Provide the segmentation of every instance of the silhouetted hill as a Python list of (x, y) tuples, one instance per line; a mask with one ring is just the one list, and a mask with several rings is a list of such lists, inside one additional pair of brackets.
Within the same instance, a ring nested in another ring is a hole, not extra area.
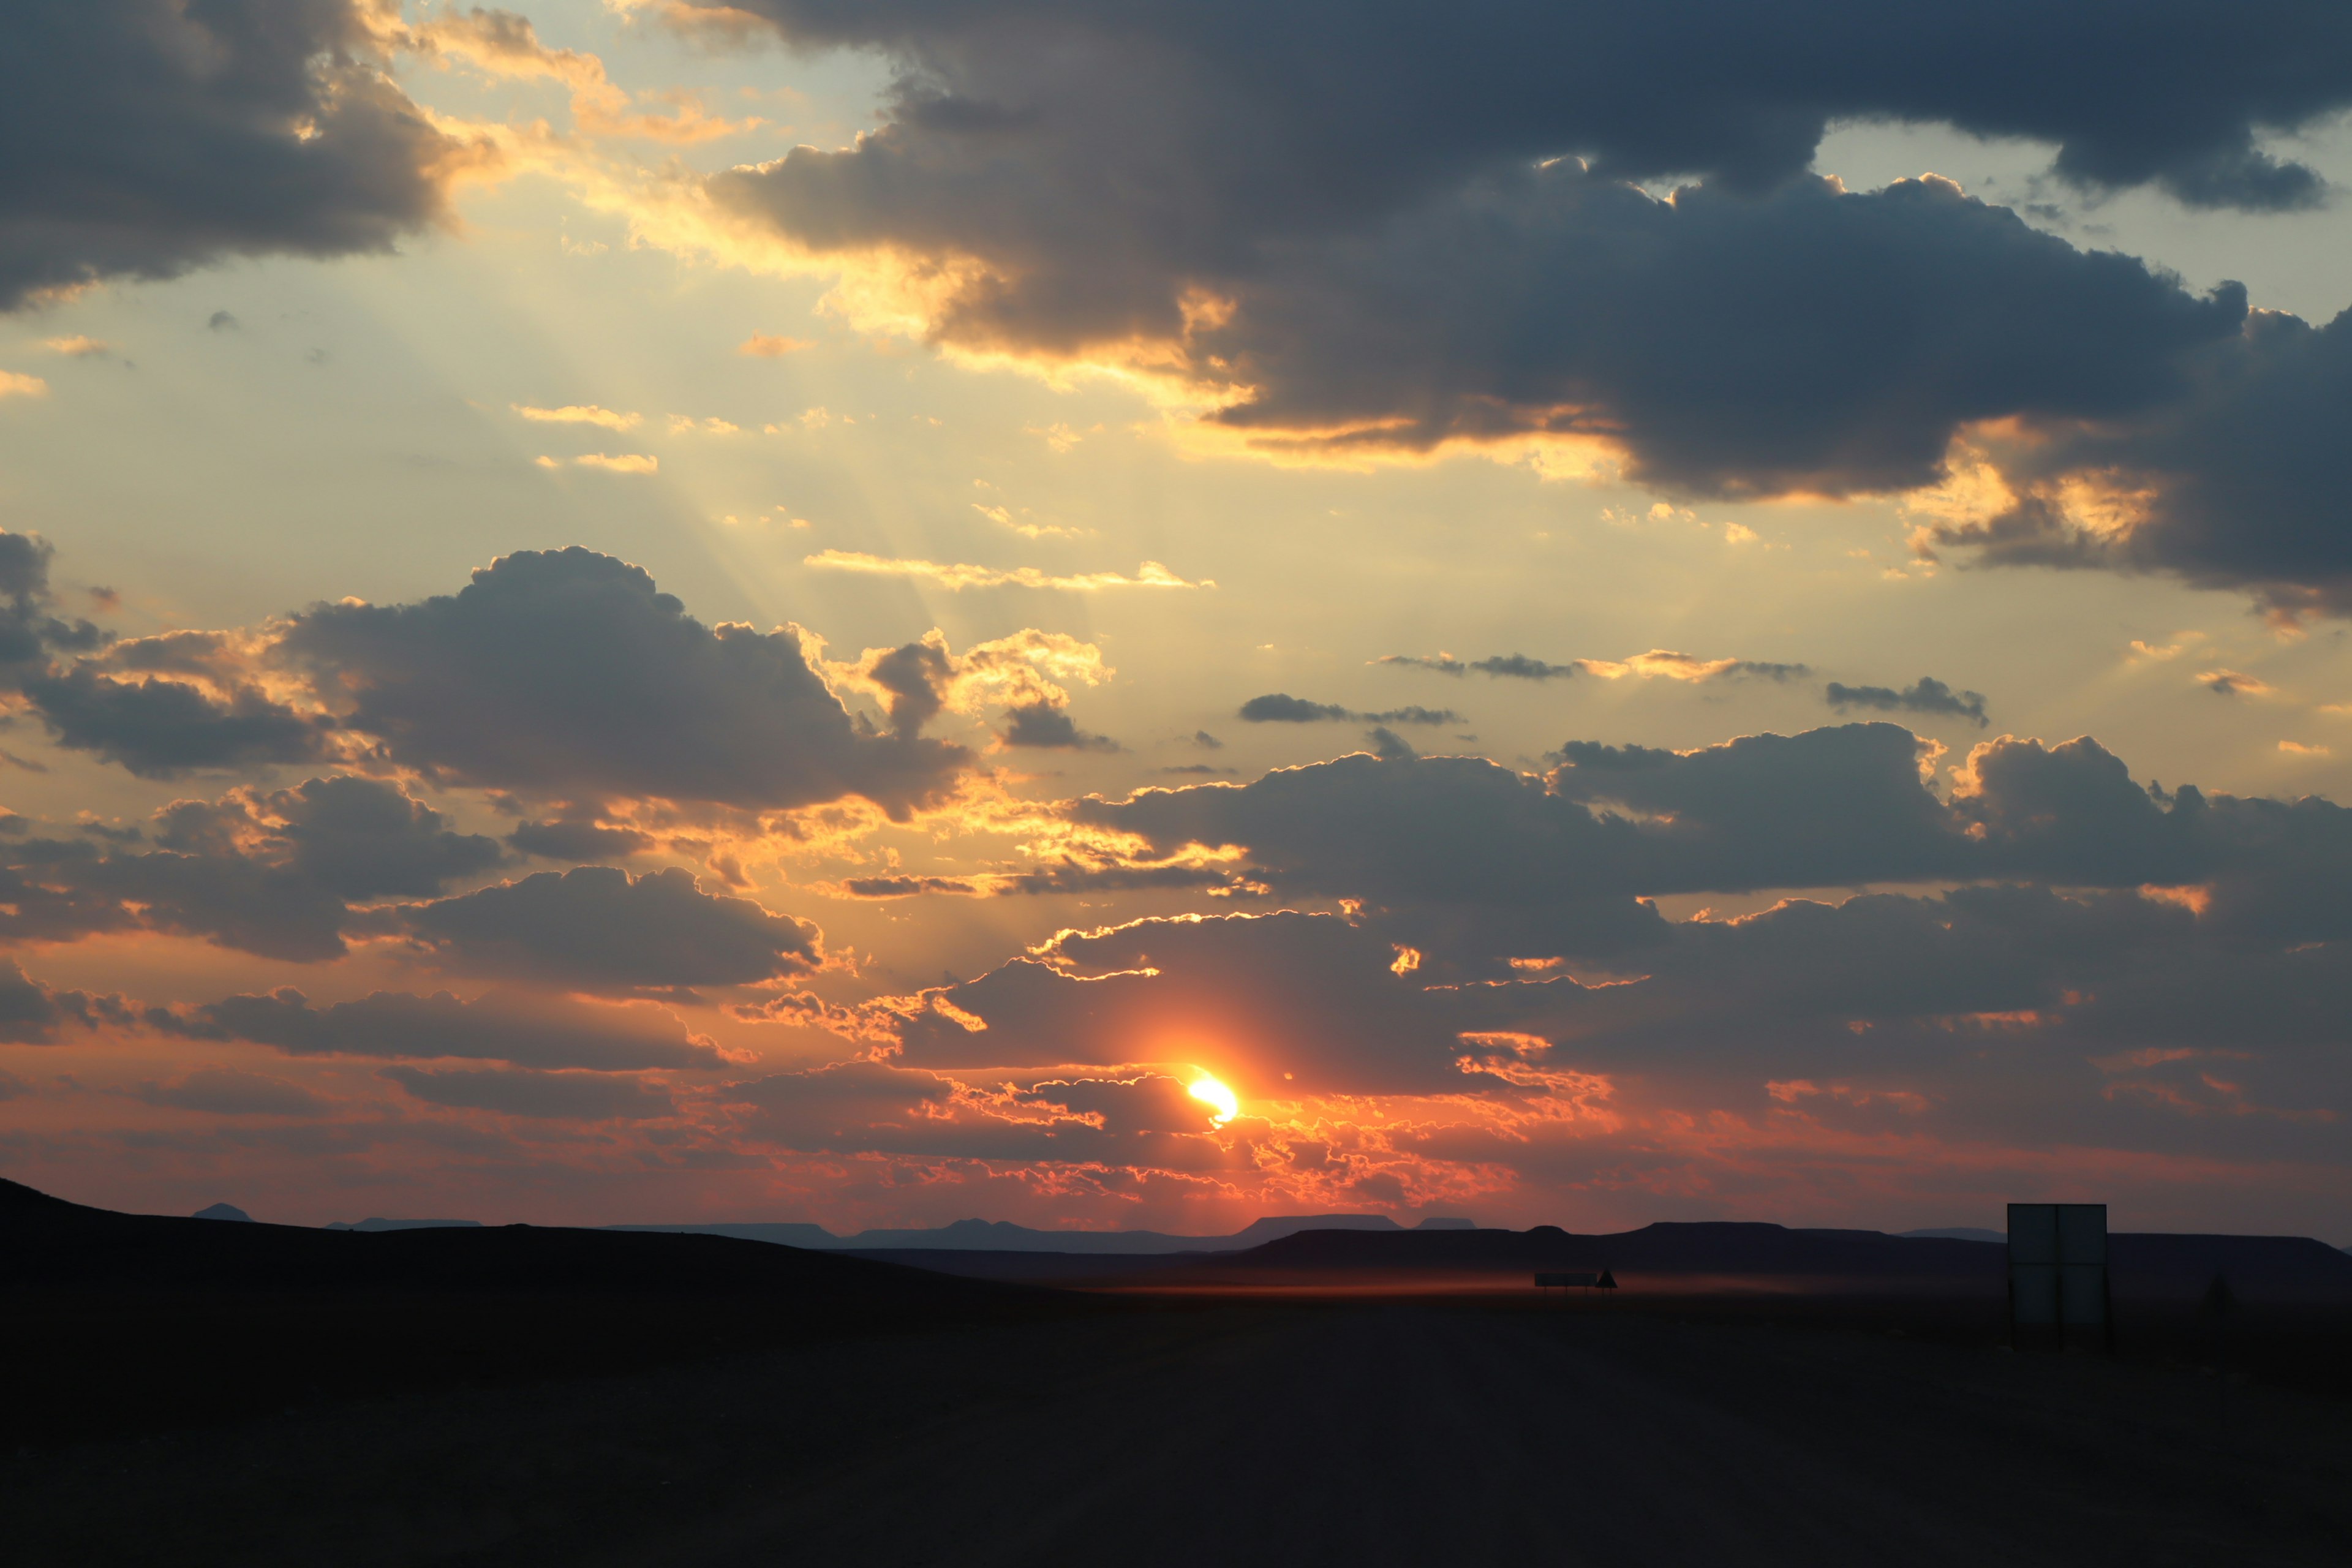
[(122, 1214), (75, 1205), (0, 1180), (0, 1286), (129, 1285), (153, 1288), (223, 1287), (247, 1289), (405, 1289), (642, 1293), (778, 1292), (803, 1310), (821, 1301), (856, 1301), (862, 1308), (904, 1299), (928, 1306), (968, 1289), (878, 1261), (707, 1237), (530, 1226), (404, 1228), (371, 1233)]
[(951, 1277), (867, 1259), (707, 1236), (643, 1235), (525, 1226), (362, 1232), (121, 1214), (67, 1202), (0, 1180), (0, 1341), (18, 1349), (0, 1420), (0, 1441), (205, 1422), (283, 1405), (445, 1384), (624, 1371), (659, 1362), (832, 1335), (895, 1331), (1068, 1310), (1074, 1305), (1036, 1289)]

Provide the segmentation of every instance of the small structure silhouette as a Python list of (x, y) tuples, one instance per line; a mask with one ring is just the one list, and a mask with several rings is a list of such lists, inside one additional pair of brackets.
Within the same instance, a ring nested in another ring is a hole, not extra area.
[(1591, 1290), (1612, 1290), (1618, 1288), (1612, 1272), (1604, 1268), (1598, 1271), (1538, 1271), (1534, 1276), (1534, 1283), (1538, 1289), (1548, 1295), (1551, 1289)]

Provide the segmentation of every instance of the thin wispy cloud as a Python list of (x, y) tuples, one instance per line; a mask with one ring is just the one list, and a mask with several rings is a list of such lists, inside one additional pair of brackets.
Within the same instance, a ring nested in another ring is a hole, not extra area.
[(642, 423), (643, 416), (639, 413), (613, 411), (593, 405), (545, 407), (513, 403), (511, 409), (524, 419), (537, 423), (588, 425), (619, 432), (627, 432)]
[(1496, 678), (1544, 681), (1586, 676), (1612, 680), (1633, 678), (1670, 679), (1690, 683), (1749, 678), (1782, 681), (1807, 676), (1809, 668), (1801, 663), (1765, 661), (1730, 658), (1706, 658), (1670, 649), (1654, 649), (1620, 660), (1584, 658), (1554, 663), (1515, 653), (1466, 662), (1445, 653), (1430, 656), (1387, 655), (1373, 663), (1417, 668), (1457, 678), (1474, 672)]
[(647, 476), (659, 472), (659, 459), (652, 455), (590, 453), (562, 458), (543, 455), (534, 459), (538, 467), (550, 469), (571, 466), (625, 475)]
[(1212, 589), (1217, 585), (1211, 580), (1188, 581), (1156, 562), (1145, 561), (1132, 575), (1116, 572), (1054, 575), (1033, 566), (1004, 569), (828, 550), (803, 557), (803, 564), (813, 568), (930, 581), (951, 591), (1005, 586), (1080, 592), (1138, 588), (1159, 589)]

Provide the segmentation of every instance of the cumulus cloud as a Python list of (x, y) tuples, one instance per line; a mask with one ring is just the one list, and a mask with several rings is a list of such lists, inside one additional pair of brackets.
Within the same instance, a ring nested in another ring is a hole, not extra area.
[(215, 0), (197, 7), (155, 0), (31, 0), (12, 9), (12, 46), (0, 61), (0, 133), (19, 173), (0, 196), (0, 310), (114, 277), (164, 279), (227, 257), (281, 253), (323, 257), (390, 249), (396, 239), (441, 217), (451, 177), (482, 153), (438, 130), (385, 76), (373, 6), (356, 0)]
[(944, 795), (970, 760), (964, 749), (905, 731), (876, 736), (858, 725), (810, 663), (796, 628), (761, 633), (745, 625), (703, 626), (639, 567), (577, 548), (553, 552), (517, 552), (478, 571), (461, 592), (405, 605), (321, 605), (293, 617), (275, 648), (344, 725), (378, 738), (392, 759), (446, 782), (562, 799), (634, 797), (759, 809), (787, 809), (858, 794), (898, 816)]
[(1983, 695), (1973, 691), (1955, 692), (1949, 686), (1930, 677), (1924, 677), (1906, 689), (1871, 686), (1849, 686), (1832, 680), (1823, 690), (1829, 705), (1842, 710), (1849, 707), (1948, 715), (1969, 720), (1981, 728), (1990, 725)]
[(1510, 957), (1579, 954), (1642, 963), (1670, 930), (1646, 899), (1662, 894), (2021, 878), (2073, 888), (2197, 887), (2213, 931), (2327, 942), (2352, 919), (2352, 905), (2327, 879), (2352, 870), (2352, 814), (2316, 799), (2287, 803), (2141, 786), (2115, 755), (2086, 738), (2054, 746), (2002, 736), (1970, 752), (1948, 799), (1931, 791), (1923, 767), (1936, 749), (1892, 724), (1855, 724), (1790, 736), (1758, 735), (1685, 752), (1570, 742), (1549, 774), (1530, 776), (1478, 758), (1353, 757), (1273, 773), (1250, 784), (1143, 790), (1122, 801), (1085, 798), (1065, 808), (1076, 825), (1135, 836), (1154, 858), (1223, 850), (1222, 871), (1286, 898), (1358, 900), (1368, 929), (1423, 951), (1451, 973), (1502, 974)]
[(120, 996), (97, 996), (77, 990), (57, 990), (29, 977), (14, 962), (0, 962), (0, 1041), (11, 1043), (50, 1043), (70, 1028), (129, 1023), (132, 1016)]
[(2352, 311), (2317, 328), (2280, 312), (2257, 311), (2234, 332), (2193, 356), (2185, 390), (2146, 417), (2109, 426), (2061, 427), (2045, 441), (2013, 441), (1988, 436), (1969, 462), (2000, 479), (1984, 489), (1987, 503), (1928, 519), (1921, 544), (1959, 546), (1991, 563), (2168, 572), (2201, 586), (2244, 589), (2280, 616), (2352, 614), (2352, 552), (2341, 525), (2341, 498), (2352, 474), (2344, 411), (2352, 396)]
[(579, 991), (622, 992), (759, 984), (805, 972), (822, 962), (821, 935), (814, 924), (770, 912), (753, 900), (706, 894), (691, 873), (673, 868), (637, 876), (612, 867), (581, 867), (566, 872), (543, 872), (405, 910), (405, 927), (438, 963), (450, 968), (524, 979)]
[[(1132, 226), (1179, 190), (1178, 168), (1206, 190), (1160, 224), (1234, 215), (1318, 227), (1495, 164), (1574, 153), (1630, 179), (1700, 173), (1753, 190), (1801, 174), (1832, 121), (1874, 117), (1946, 122), (1980, 136), (2022, 136), (2056, 146), (2055, 172), (2095, 190), (2155, 182), (2189, 204), (2275, 207), (2314, 200), (2317, 177), (2257, 150), (2256, 131), (2311, 124), (2352, 101), (2352, 72), (2309, 64), (2352, 48), (2352, 26), (2292, 0), (2267, 0), (2226, 26), (2196, 11), (2133, 12), (2134, 47), (2114, 47), (2116, 20), (2099, 10), (2022, 14), (1980, 2), (1888, 20), (1844, 0), (1808, 0), (1762, 15), (1722, 0), (1679, 0), (1631, 11), (1535, 13), (1496, 2), (1433, 15), (1399, 1), (1368, 6), (1314, 0), (1273, 13), (1236, 5), (1159, 0), (1106, 14), (1050, 0), (1000, 5), (915, 0), (848, 7), (811, 0), (680, 0), (672, 15), (762, 18), (796, 46), (878, 50), (899, 69), (888, 152), (938, 180), (974, 171), (987, 134), (1019, 150), (1033, 178), (1163, 171), (1137, 191), (1097, 180), (1125, 203), (1099, 224)], [(996, 198), (1036, 197), (1002, 171), (989, 186)], [(2070, 62), (2062, 90), (2053, 87), (2045, 61)], [(2152, 121), (2144, 106), (2161, 96), (2175, 112)]]
[(190, 936), (267, 956), (303, 963), (341, 957), (349, 931), (373, 922), (350, 905), (391, 897), (425, 897), (499, 863), (503, 851), (488, 837), (454, 833), (439, 815), (385, 782), (336, 776), (275, 792), (241, 788), (214, 801), (180, 800), (156, 812), (145, 826), (115, 830), (94, 824), (62, 832), (25, 825), (23, 836), (0, 847), (0, 940), (57, 942), (105, 931), (142, 930)]
[(221, 772), (317, 761), (329, 754), (333, 721), (324, 715), (300, 713), (253, 685), (150, 677), (128, 679), (104, 674), (97, 665), (83, 663), (26, 682), (24, 688), (58, 745), (91, 752), (140, 776), (167, 780), (199, 772)]
[(1064, 709), (1041, 701), (1015, 706), (1007, 711), (1008, 723), (999, 738), (1005, 746), (1016, 748), (1117, 752), (1122, 749), (1115, 740), (1080, 731)]
[[(1889, 115), (2055, 142), (2057, 174), (2092, 192), (2156, 182), (2183, 202), (2281, 209), (2319, 200), (2317, 176), (2261, 150), (2254, 132), (2317, 122), (2352, 100), (2352, 73), (2308, 67), (2344, 23), (2294, 0), (2274, 0), (2260, 41), (2178, 13), (2131, 16), (2132, 50), (2117, 51), (2104, 12), (2042, 16), (1948, 6), (1933, 21), (1863, 19), (1843, 0), (1756, 14), (1705, 0), (1594, 17), (1490, 6), (1432, 15), (1287, 6), (1278, 18), (1156, 4), (1104, 16), (1062, 5), (827, 6), (776, 0), (754, 8), (795, 43), (880, 53), (898, 73), (883, 126), (844, 149), (806, 148), (706, 183), (716, 210), (872, 279), (893, 321), (975, 353), (1103, 363), (1177, 386), (1217, 437), (1279, 458), (1343, 460), (1466, 443), (1543, 448), (1548, 472), (1612, 463), (1634, 480), (1677, 496), (1858, 495), (1937, 487), (1970, 440), (1990, 452), (2014, 505), (1927, 524), (1925, 537), (2001, 561), (2164, 570), (2310, 610), (2352, 605), (2333, 508), (2347, 479), (2341, 412), (2352, 328), (2252, 313), (2236, 284), (2200, 296), (2127, 256), (2079, 250), (1935, 176), (1856, 192), (1805, 170), (1830, 121)], [(1699, 176), (1664, 199), (1633, 182)], [(2074, 61), (2061, 89), (2032, 61)]]
[(724, 1060), (709, 1040), (688, 1034), (672, 1013), (645, 1003), (612, 1005), (491, 993), (468, 1002), (446, 992), (426, 996), (380, 991), (360, 999), (315, 1007), (299, 989), (282, 988), (267, 994), (241, 994), (192, 1007), (148, 1009), (143, 1020), (160, 1032), (195, 1039), (247, 1041), (300, 1056), (339, 1056), (400, 1060), (454, 1058), (500, 1061), (521, 1067), (609, 1070), (716, 1068)]

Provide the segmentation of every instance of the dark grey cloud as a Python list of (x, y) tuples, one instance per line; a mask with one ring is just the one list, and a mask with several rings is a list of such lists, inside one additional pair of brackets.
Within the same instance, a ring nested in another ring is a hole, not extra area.
[(54, 548), (37, 536), (0, 532), (0, 684), (25, 696), (58, 745), (93, 752), (142, 776), (168, 779), (200, 771), (230, 770), (313, 760), (324, 754), (332, 721), (320, 716), (303, 716), (266, 695), (239, 669), (219, 634), (184, 631), (120, 643), (89, 621), (61, 616), (48, 575)]
[(282, 988), (267, 994), (241, 994), (188, 1008), (148, 1008), (143, 1021), (160, 1032), (196, 1039), (248, 1041), (295, 1055), (422, 1060), (454, 1058), (500, 1061), (525, 1067), (624, 1071), (645, 1068), (709, 1068), (723, 1061), (709, 1041), (688, 1034), (673, 1014), (646, 1004), (618, 1006), (492, 994), (468, 1002), (445, 992), (427, 996), (385, 991), (318, 1008), (298, 989)]
[(933, 682), (921, 669), (903, 669), (888, 735), (858, 725), (808, 664), (793, 631), (700, 624), (639, 567), (576, 547), (556, 552), (515, 552), (478, 572), (460, 593), (404, 605), (320, 605), (292, 619), (278, 655), (308, 676), (344, 725), (379, 738), (389, 758), (447, 782), (577, 801), (586, 796), (646, 797), (754, 809), (781, 809), (863, 795), (897, 816), (943, 794), (970, 760), (965, 750), (914, 732), (939, 706)]
[(1393, 731), (1384, 727), (1376, 726), (1368, 731), (1366, 739), (1376, 757), (1383, 761), (1410, 761), (1418, 757), (1418, 752), (1407, 742)]
[(1123, 749), (1115, 740), (1080, 731), (1062, 706), (1049, 701), (1040, 700), (1017, 705), (1007, 710), (1007, 725), (999, 737), (1007, 747), (1117, 752)]
[(632, 828), (615, 827), (584, 820), (561, 819), (521, 823), (509, 834), (507, 840), (517, 851), (538, 858), (579, 862), (595, 862), (624, 858), (646, 852), (656, 847), (651, 836)]
[(614, 868), (583, 867), (565, 872), (545, 872), (404, 910), (405, 926), (438, 963), (455, 969), (527, 979), (570, 989), (607, 993), (759, 984), (805, 972), (822, 961), (820, 932), (807, 922), (772, 913), (754, 901), (704, 893), (692, 873), (674, 868), (635, 876)]
[[(2016, 504), (1987, 520), (1937, 524), (1926, 535), (1933, 543), (1962, 548), (1990, 563), (2170, 573), (2200, 586), (2247, 590), (2273, 610), (2292, 614), (2352, 615), (2352, 529), (2347, 529), (2346, 494), (2352, 489), (2352, 311), (2316, 328), (2282, 312), (2259, 312), (2241, 331), (2196, 356), (2189, 391), (2148, 417), (2115, 427), (2063, 428), (2044, 442), (1996, 451), (2018, 495)], [(2127, 528), (2077, 519), (2067, 507), (2063, 481), (2084, 473), (2115, 485)]]
[[(1825, 125), (1854, 118), (1922, 121), (2054, 143), (2056, 174), (2092, 193), (2154, 183), (2189, 205), (2286, 209), (2320, 199), (2316, 176), (2263, 151), (2263, 136), (2317, 122), (2352, 102), (2352, 23), (2328, 0), (2274, 0), (2227, 16), (2195, 0), (2036, 7), (2004, 0), (1892, 12), (1854, 0), (1763, 8), (1716, 0), (1662, 5), (1287, 5), (888, 3), (763, 0), (751, 8), (800, 45), (878, 51), (898, 72), (883, 126), (846, 150), (809, 148), (709, 182), (715, 201), (822, 253), (893, 249), (978, 262), (932, 325), (943, 341), (1052, 356), (1150, 341), (1204, 378), (1244, 392), (1213, 416), (1274, 453), (1430, 447), (1528, 435), (1594, 436), (1619, 450), (1631, 478), (1674, 494), (1725, 497), (1890, 492), (1936, 482), (1957, 434), (2008, 420), (2030, 437), (2001, 457), (2024, 489), (2013, 513), (1944, 532), (1992, 561), (2158, 569), (2309, 609), (2352, 608), (2342, 523), (2351, 329), (2250, 315), (2235, 284), (2200, 297), (2130, 257), (2081, 251), (1933, 178), (1861, 194), (1806, 173)], [(2147, 522), (2120, 539), (2067, 520), (2059, 479), (2089, 475), (2153, 494)], [(1628, 182), (1697, 176), (1666, 201)]]
[(416, 1099), (443, 1107), (485, 1110), (524, 1118), (590, 1121), (648, 1121), (675, 1116), (677, 1104), (667, 1089), (635, 1077), (581, 1071), (548, 1071), (522, 1068), (428, 1068), (397, 1066), (381, 1069), (379, 1076), (396, 1083)]
[(1387, 711), (1360, 713), (1339, 705), (1314, 702), (1281, 692), (1255, 697), (1241, 706), (1236, 716), (1247, 723), (1281, 722), (1358, 721), (1380, 724), (1447, 725), (1464, 722), (1460, 716), (1449, 710), (1433, 710), (1414, 705)]
[(265, 1115), (284, 1117), (315, 1115), (326, 1109), (326, 1101), (301, 1086), (283, 1079), (233, 1068), (208, 1068), (196, 1069), (169, 1082), (143, 1084), (131, 1091), (133, 1097), (151, 1104), (220, 1115)]
[(0, 941), (66, 942), (102, 931), (143, 930), (191, 936), (267, 956), (300, 962), (331, 960), (346, 952), (346, 933), (372, 921), (351, 904), (394, 897), (427, 897), (499, 863), (504, 857), (495, 840), (449, 830), (440, 814), (381, 781), (330, 776), (274, 793), (242, 788), (214, 801), (178, 801), (156, 813), (146, 826), (77, 833), (73, 837), (30, 834), (0, 847)]
[(1666, 894), (2012, 879), (2083, 888), (2199, 887), (2210, 931), (2261, 941), (2335, 941), (2352, 922), (2352, 813), (2315, 798), (2290, 803), (2143, 787), (2118, 759), (2087, 738), (2052, 747), (2004, 736), (1972, 752), (1948, 799), (1928, 787), (1929, 744), (1894, 724), (1872, 723), (1738, 740), (1686, 752), (1570, 742), (1549, 774), (1530, 776), (1478, 758), (1350, 758), (1272, 773), (1250, 784), (1143, 790), (1123, 801), (1083, 799), (1066, 808), (1079, 823), (1138, 834), (1156, 858), (1199, 847), (1243, 846), (1244, 858), (1222, 869), (1282, 897), (1359, 900), (1368, 930), (1426, 952), (1445, 973), (1496, 974), (1510, 956), (1647, 954), (1669, 931), (1646, 898)]
[(119, 996), (92, 994), (77, 990), (56, 990), (28, 977), (15, 963), (0, 962), (0, 1041), (10, 1043), (50, 1043), (70, 1028), (130, 1023), (132, 1015)]
[(243, 771), (271, 764), (311, 763), (324, 756), (334, 722), (324, 715), (301, 715), (251, 686), (238, 686), (218, 697), (185, 681), (152, 678), (129, 681), (102, 675), (87, 664), (26, 682), (25, 689), (58, 745), (89, 752), (142, 777), (171, 780), (196, 772)]
[(357, 0), (22, 0), (9, 11), (10, 47), (0, 57), (0, 143), (9, 147), (10, 175), (0, 183), (0, 310), (14, 309), (40, 293), (117, 277), (163, 279), (225, 258), (280, 253), (322, 257), (389, 249), (398, 237), (431, 223), (444, 212), (446, 183), (466, 150), (435, 128), (387, 78)]
[(236, 791), (216, 802), (178, 801), (156, 814), (154, 838), (161, 849), (219, 857), (256, 854), (343, 900), (360, 901), (390, 897), (431, 898), (451, 882), (483, 873), (507, 858), (498, 842), (482, 835), (459, 835), (446, 826), (445, 816), (383, 781), (340, 775), (308, 780), (296, 787), (266, 794)]
[(1853, 707), (1882, 710), (1948, 715), (1969, 720), (1981, 728), (1990, 724), (1982, 694), (1972, 691), (1955, 692), (1949, 686), (1930, 677), (1924, 677), (1906, 689), (1871, 686), (1848, 686), (1832, 680), (1823, 689), (1828, 704), (1842, 710)]
[[(1331, 225), (1496, 163), (1580, 153), (1624, 178), (1704, 173), (1751, 189), (1801, 174), (1832, 121), (1885, 118), (2055, 143), (2059, 175), (2096, 190), (2155, 182), (2190, 205), (2294, 205), (2315, 197), (2315, 177), (2256, 150), (2257, 133), (2310, 124), (2352, 102), (2352, 23), (2323, 0), (2271, 0), (2222, 16), (2186, 0), (2149, 5), (2111, 0), (2052, 8), (1992, 0), (1891, 13), (1861, 0), (1803, 0), (1761, 11), (1727, 0), (1675, 0), (1635, 7), (1598, 0), (1543, 8), (1485, 0), (1434, 12), (1408, 4), (1297, 0), (1276, 6), (1155, 0), (1108, 9), (1071, 0), (732, 0), (727, 9), (766, 18), (797, 46), (878, 48), (899, 68), (890, 149), (920, 170), (968, 166), (988, 137), (1073, 175), (1128, 169), (1160, 176), (1130, 191), (1099, 181), (1105, 196), (1175, 226), (1188, 176), (1224, 201), (1307, 229)], [(1021, 195), (1015, 174), (998, 172), (993, 194)]]
[(965, 896), (977, 895), (982, 890), (976, 883), (965, 879), (929, 876), (893, 875), (882, 877), (845, 879), (841, 885), (843, 890), (856, 898), (881, 900), (918, 896), (935, 893)]

